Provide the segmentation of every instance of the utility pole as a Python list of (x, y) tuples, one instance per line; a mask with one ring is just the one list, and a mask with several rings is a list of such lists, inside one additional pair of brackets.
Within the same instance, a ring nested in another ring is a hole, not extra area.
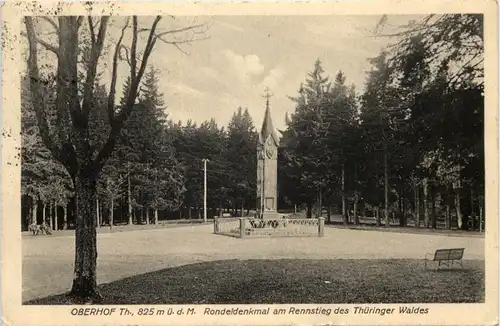
[(203, 209), (204, 222), (207, 223), (207, 175), (206, 173), (207, 169), (207, 165), (208, 159), (203, 159), (204, 167), (204, 211)]
[(130, 162), (127, 162), (127, 193), (128, 213), (128, 223), (131, 227), (133, 224), (133, 220), (132, 213), (133, 215), (131, 200), (131, 189), (130, 170)]

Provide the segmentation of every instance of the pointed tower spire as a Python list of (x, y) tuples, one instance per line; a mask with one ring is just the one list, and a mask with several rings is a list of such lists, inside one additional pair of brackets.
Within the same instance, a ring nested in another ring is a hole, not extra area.
[(276, 144), (279, 144), (279, 140), (277, 136), (273, 125), (271, 116), (270, 111), (269, 99), (274, 95), (270, 94), (270, 90), (266, 87), (265, 91), (265, 95), (262, 96), (267, 99), (266, 100), (266, 108), (264, 120), (262, 126), (260, 135), (261, 137), (261, 141), (265, 141), (268, 137), (271, 134)]

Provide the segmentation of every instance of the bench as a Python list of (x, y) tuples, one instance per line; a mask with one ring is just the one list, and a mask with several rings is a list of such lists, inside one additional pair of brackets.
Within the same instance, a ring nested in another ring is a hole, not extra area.
[(464, 250), (464, 248), (454, 248), (450, 249), (437, 249), (434, 254), (428, 253), (425, 256), (425, 267), (427, 270), (427, 261), (435, 263), (437, 262), (437, 267), (434, 268), (436, 269), (443, 265), (448, 267), (452, 267), (455, 262), (459, 264), (463, 269), (462, 261)]
[(42, 225), (32, 224), (28, 226), (28, 231), (32, 233), (32, 235), (36, 236), (44, 233), (48, 235), (52, 235), (50, 228), (44, 223), (40, 224)]

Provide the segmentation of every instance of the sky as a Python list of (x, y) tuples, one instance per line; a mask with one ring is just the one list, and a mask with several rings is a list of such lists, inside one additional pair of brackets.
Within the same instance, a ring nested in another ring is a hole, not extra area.
[[(159, 32), (194, 24), (203, 24), (209, 28), (194, 36), (197, 40), (181, 46), (181, 51), (172, 45), (158, 41), (148, 63), (160, 71), (159, 86), (167, 106), (167, 113), (172, 120), (186, 122), (189, 118), (198, 123), (214, 118), (219, 125), (227, 125), (234, 111), (240, 106), (248, 109), (257, 129), (261, 128), (265, 107), (264, 90), (268, 86), (274, 96), (269, 100), (274, 126), (279, 129), (285, 129), (285, 114), (294, 112), (294, 103), (287, 97), (297, 95), (297, 91), (318, 58), (322, 61), (326, 74), (332, 78), (340, 69), (346, 75), (347, 83), (355, 85), (358, 92), (363, 90), (366, 74), (371, 69), (368, 59), (376, 56), (392, 40), (385, 37), (375, 37), (373, 31), (381, 17), (373, 15), (345, 16), (253, 16), (234, 16), (163, 17), (159, 25)], [(123, 17), (116, 17), (111, 20), (107, 44), (113, 46), (125, 21)], [(121, 86), (129, 71), (126, 62), (121, 62), (118, 72), (118, 98), (121, 94)], [(387, 23), (391, 26), (406, 24), (409, 20), (419, 18), (414, 16), (389, 16)], [(103, 82), (107, 83), (111, 77), (112, 50), (109, 55), (104, 58)], [(140, 17), (139, 26), (150, 26), (154, 17)], [(178, 39), (191, 38), (193, 34), (175, 34)], [(124, 39), (125, 44), (129, 44), (130, 32)], [(145, 37), (139, 44), (139, 49), (144, 43)]]
[[(210, 27), (206, 33), (207, 39), (196, 41), (184, 48), (189, 54), (184, 54), (171, 45), (159, 43), (150, 62), (161, 70), (160, 88), (164, 94), (171, 119), (185, 121), (189, 119), (199, 122), (213, 117), (220, 125), (227, 125), (234, 111), (240, 106), (248, 109), (257, 128), (261, 126), (265, 109), (264, 88), (269, 87), (274, 95), (270, 100), (270, 105), (274, 126), (279, 129), (285, 128), (285, 112), (294, 113), (294, 103), (287, 97), (296, 95), (301, 83), (313, 68), (315, 62), (318, 58), (322, 61), (327, 74), (333, 77), (340, 69), (345, 73), (348, 83), (354, 83), (358, 92), (363, 90), (366, 73), (370, 68), (369, 58), (376, 56), (390, 40), (386, 38), (375, 38), (373, 32), (381, 16), (359, 16), (233, 16), (197, 17), (196, 23), (207, 22)], [(416, 17), (402, 16), (389, 17), (389, 24), (403, 24)]]

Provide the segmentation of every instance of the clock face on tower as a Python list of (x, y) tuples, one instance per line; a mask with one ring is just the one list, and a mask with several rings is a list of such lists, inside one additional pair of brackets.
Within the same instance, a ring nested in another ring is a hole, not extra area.
[(267, 142), (266, 150), (266, 154), (269, 159), (272, 159), (274, 156), (274, 144), (271, 138), (269, 138)]
[(271, 159), (273, 158), (274, 150), (271, 148), (267, 148), (266, 151), (267, 156), (270, 160)]

